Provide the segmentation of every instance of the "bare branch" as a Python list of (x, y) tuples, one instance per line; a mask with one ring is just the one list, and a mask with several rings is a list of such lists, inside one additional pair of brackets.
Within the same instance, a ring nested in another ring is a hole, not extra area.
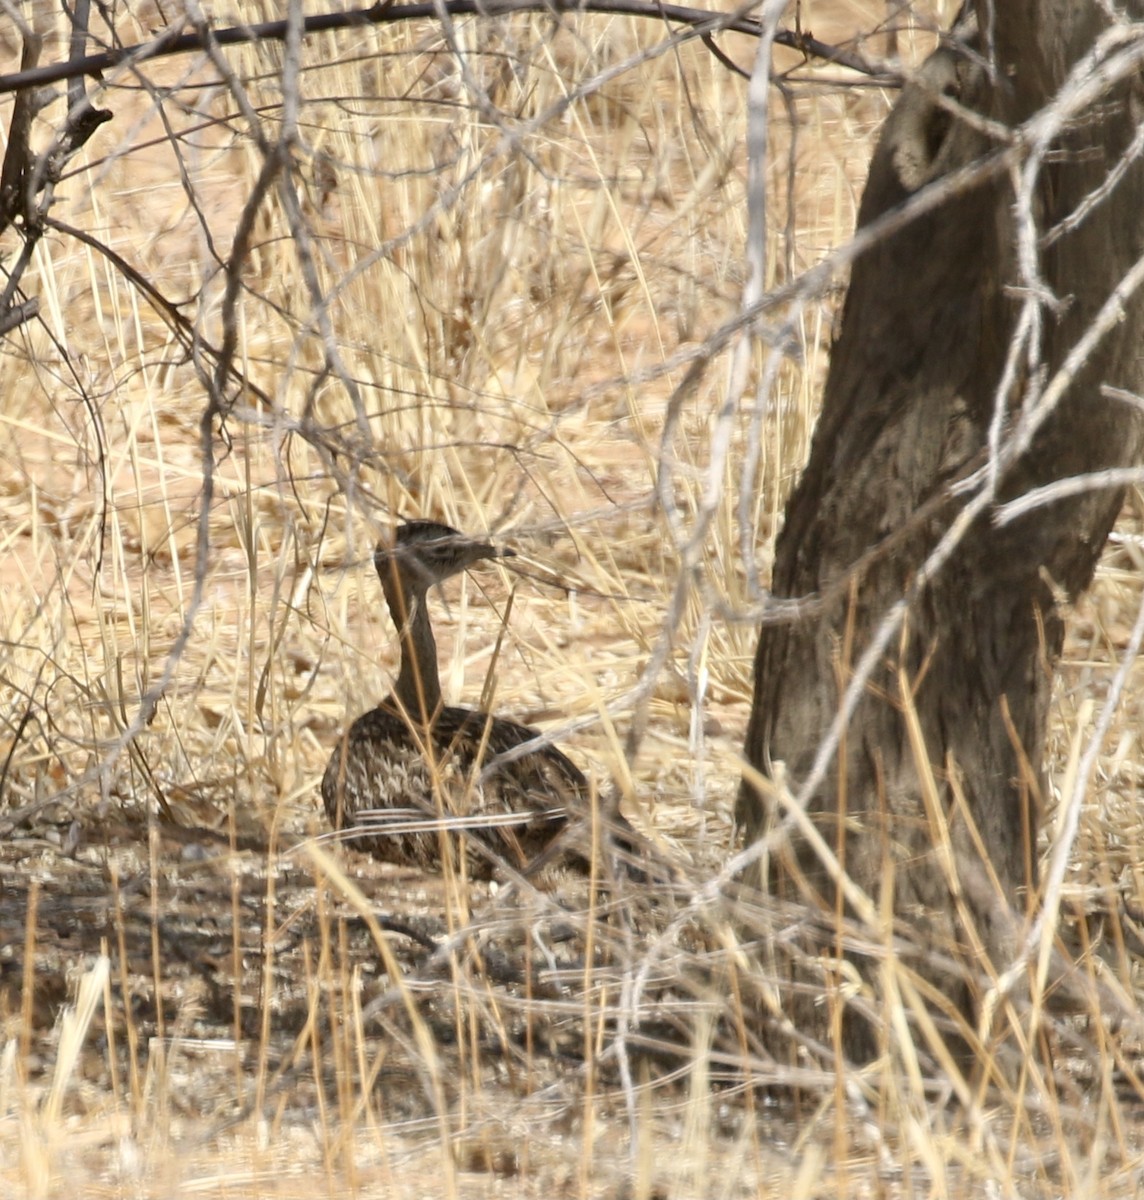
[[(728, 31), (763, 37), (765, 25), (753, 18), (643, 0), (449, 0), (443, 5), (451, 16), (473, 15), (496, 16), (527, 12), (566, 14), (593, 13), (636, 16), (695, 27), (706, 42), (715, 32)], [(138, 64), (152, 59), (190, 53), (206, 48), (202, 33), (181, 34), (171, 37), (165, 33), (152, 42), (112, 50), (43, 67), (27, 61), (18, 72), (0, 76), (0, 93), (42, 86), (80, 75), (96, 77), (126, 62)], [(303, 35), (355, 28), (368, 24), (388, 24), (426, 19), (438, 15), (438, 5), (432, 0), (414, 4), (392, 4), (383, 1), (368, 8), (305, 17)], [(799, 31), (778, 30), (773, 37), (777, 44), (875, 78), (884, 86), (894, 86), (901, 81), (897, 73), (842, 48), (829, 45)], [(261, 23), (213, 30), (210, 41), (219, 46), (235, 46), (261, 41), (285, 41), (288, 37), (288, 20)]]

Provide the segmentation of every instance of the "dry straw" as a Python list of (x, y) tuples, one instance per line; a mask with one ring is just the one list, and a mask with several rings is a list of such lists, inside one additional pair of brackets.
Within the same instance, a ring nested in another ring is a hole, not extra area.
[[(92, 95), (115, 115), (60, 180), (54, 217), (84, 234), (41, 240), (28, 278), (42, 316), (7, 337), (0, 363), (0, 546), (4, 740), (3, 940), (17, 983), (1, 978), (0, 1189), (13, 1196), (553, 1195), (1128, 1194), (1140, 1152), (1134, 1031), (1012, 1013), (996, 979), (997, 1024), (1060, 1040), (1063, 1081), (993, 1061), (992, 1028), (957, 1030), (986, 1060), (978, 1086), (944, 1050), (954, 1021), (909, 965), (918, 949), (861, 895), (839, 933), (883, 962), (884, 1025), (896, 1048), (865, 1072), (839, 1070), (826, 1046), (780, 1062), (757, 1037), (758, 1014), (791, 1035), (752, 928), (783, 929), (796, 918), (759, 902), (732, 915), (705, 885), (728, 859), (759, 596), (784, 498), (805, 457), (840, 280), (774, 316), (783, 340), (721, 353), (688, 376), (710, 333), (735, 321), (745, 289), (747, 87), (699, 42), (653, 20), (535, 15), (412, 22), (115, 67)], [(677, 866), (677, 895), (420, 877), (325, 847), (316, 786), (339, 728), (390, 689), (397, 651), (368, 556), (380, 530), (401, 516), (428, 516), (511, 543), (520, 573), (459, 580), (433, 599), (446, 698), (475, 704), (483, 678), (497, 709), (545, 728)], [(1095, 710), (1139, 608), (1139, 519), (1130, 514), (1074, 624), (1051, 735), (1063, 789), (1092, 772), (1067, 812), (1076, 853), (1055, 901), (1100, 917), (1090, 934), (1117, 947), (1117, 969), (1092, 964), (1080, 994), (1091, 1016), (1113, 990), (1130, 1006), (1141, 877), (1137, 826), (1139, 678), (1126, 666), (1116, 711)], [(849, 235), (872, 137), (893, 96), (776, 49), (782, 88), (769, 91), (766, 244), (751, 297), (789, 285)], [(802, 4), (802, 18), (823, 41), (877, 29), (858, 49), (920, 62), (953, 6), (835, 3)], [(117, 39), (141, 43), (163, 18), (146, 9), (115, 14)], [(860, 980), (829, 978), (822, 1001), (876, 1004)], [(737, 34), (717, 44), (748, 70), (756, 47)], [(771, 1102), (790, 1083), (807, 1096), (797, 1113)], [(49, 13), (44, 59), (67, 54)], [(1097, 718), (1103, 735), (1095, 763), (1081, 756)], [(280, 15), (243, 0), (236, 22)], [(267, 168), (286, 131), (290, 170)], [(216, 405), (204, 458), (202, 415)]]

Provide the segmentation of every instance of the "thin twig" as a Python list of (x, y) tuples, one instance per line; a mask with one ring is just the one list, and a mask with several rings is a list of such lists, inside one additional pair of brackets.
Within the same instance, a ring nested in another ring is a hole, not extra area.
[[(765, 26), (754, 18), (647, 0), (445, 0), (445, 7), (451, 16), (475, 15), (492, 16), (531, 12), (566, 14), (591, 13), (634, 16), (706, 28), (701, 35), (706, 42), (716, 30), (762, 36)], [(41, 86), (82, 75), (97, 77), (131, 59), (135, 64), (154, 59), (190, 53), (207, 48), (202, 34), (198, 32), (159, 37), (152, 41), (40, 67), (27, 63), (20, 71), (0, 76), (0, 93)], [(303, 35), (425, 19), (439, 15), (435, 0), (412, 4), (376, 4), (370, 7), (310, 16), (303, 21)], [(878, 77), (883, 86), (894, 86), (901, 78), (882, 64), (869, 62), (862, 56), (797, 31), (779, 30), (772, 35), (775, 43), (865, 75)], [(286, 41), (289, 21), (273, 21), (213, 30), (209, 42), (222, 48), (262, 41)]]

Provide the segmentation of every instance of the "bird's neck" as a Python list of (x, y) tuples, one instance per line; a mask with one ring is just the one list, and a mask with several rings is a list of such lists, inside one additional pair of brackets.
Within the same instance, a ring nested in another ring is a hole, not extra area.
[(399, 635), (400, 653), (400, 667), (394, 694), (409, 717), (428, 725), (441, 703), (441, 693), (436, 646), (429, 618), (426, 593), (424, 589), (415, 590), (386, 587), (386, 598)]

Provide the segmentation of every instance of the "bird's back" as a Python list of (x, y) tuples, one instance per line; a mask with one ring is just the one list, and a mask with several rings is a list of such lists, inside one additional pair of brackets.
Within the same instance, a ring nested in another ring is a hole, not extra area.
[(500, 764), (497, 758), (539, 737), (538, 731), (509, 720), (466, 708), (446, 707), (439, 711), (428, 730), (407, 721), (391, 698), (357, 719), (342, 738), (327, 767), (321, 786), (326, 810), (336, 828), (356, 831), (351, 840), (380, 859), (433, 871), (441, 870), (443, 846), (448, 839), (454, 859), (463, 846), (472, 878), (489, 877), (495, 858), (481, 853), (476, 841), (517, 869), (525, 867), (551, 844), (568, 822), (568, 809), (585, 805), (590, 790), (582, 772), (557, 748), (546, 744)]

